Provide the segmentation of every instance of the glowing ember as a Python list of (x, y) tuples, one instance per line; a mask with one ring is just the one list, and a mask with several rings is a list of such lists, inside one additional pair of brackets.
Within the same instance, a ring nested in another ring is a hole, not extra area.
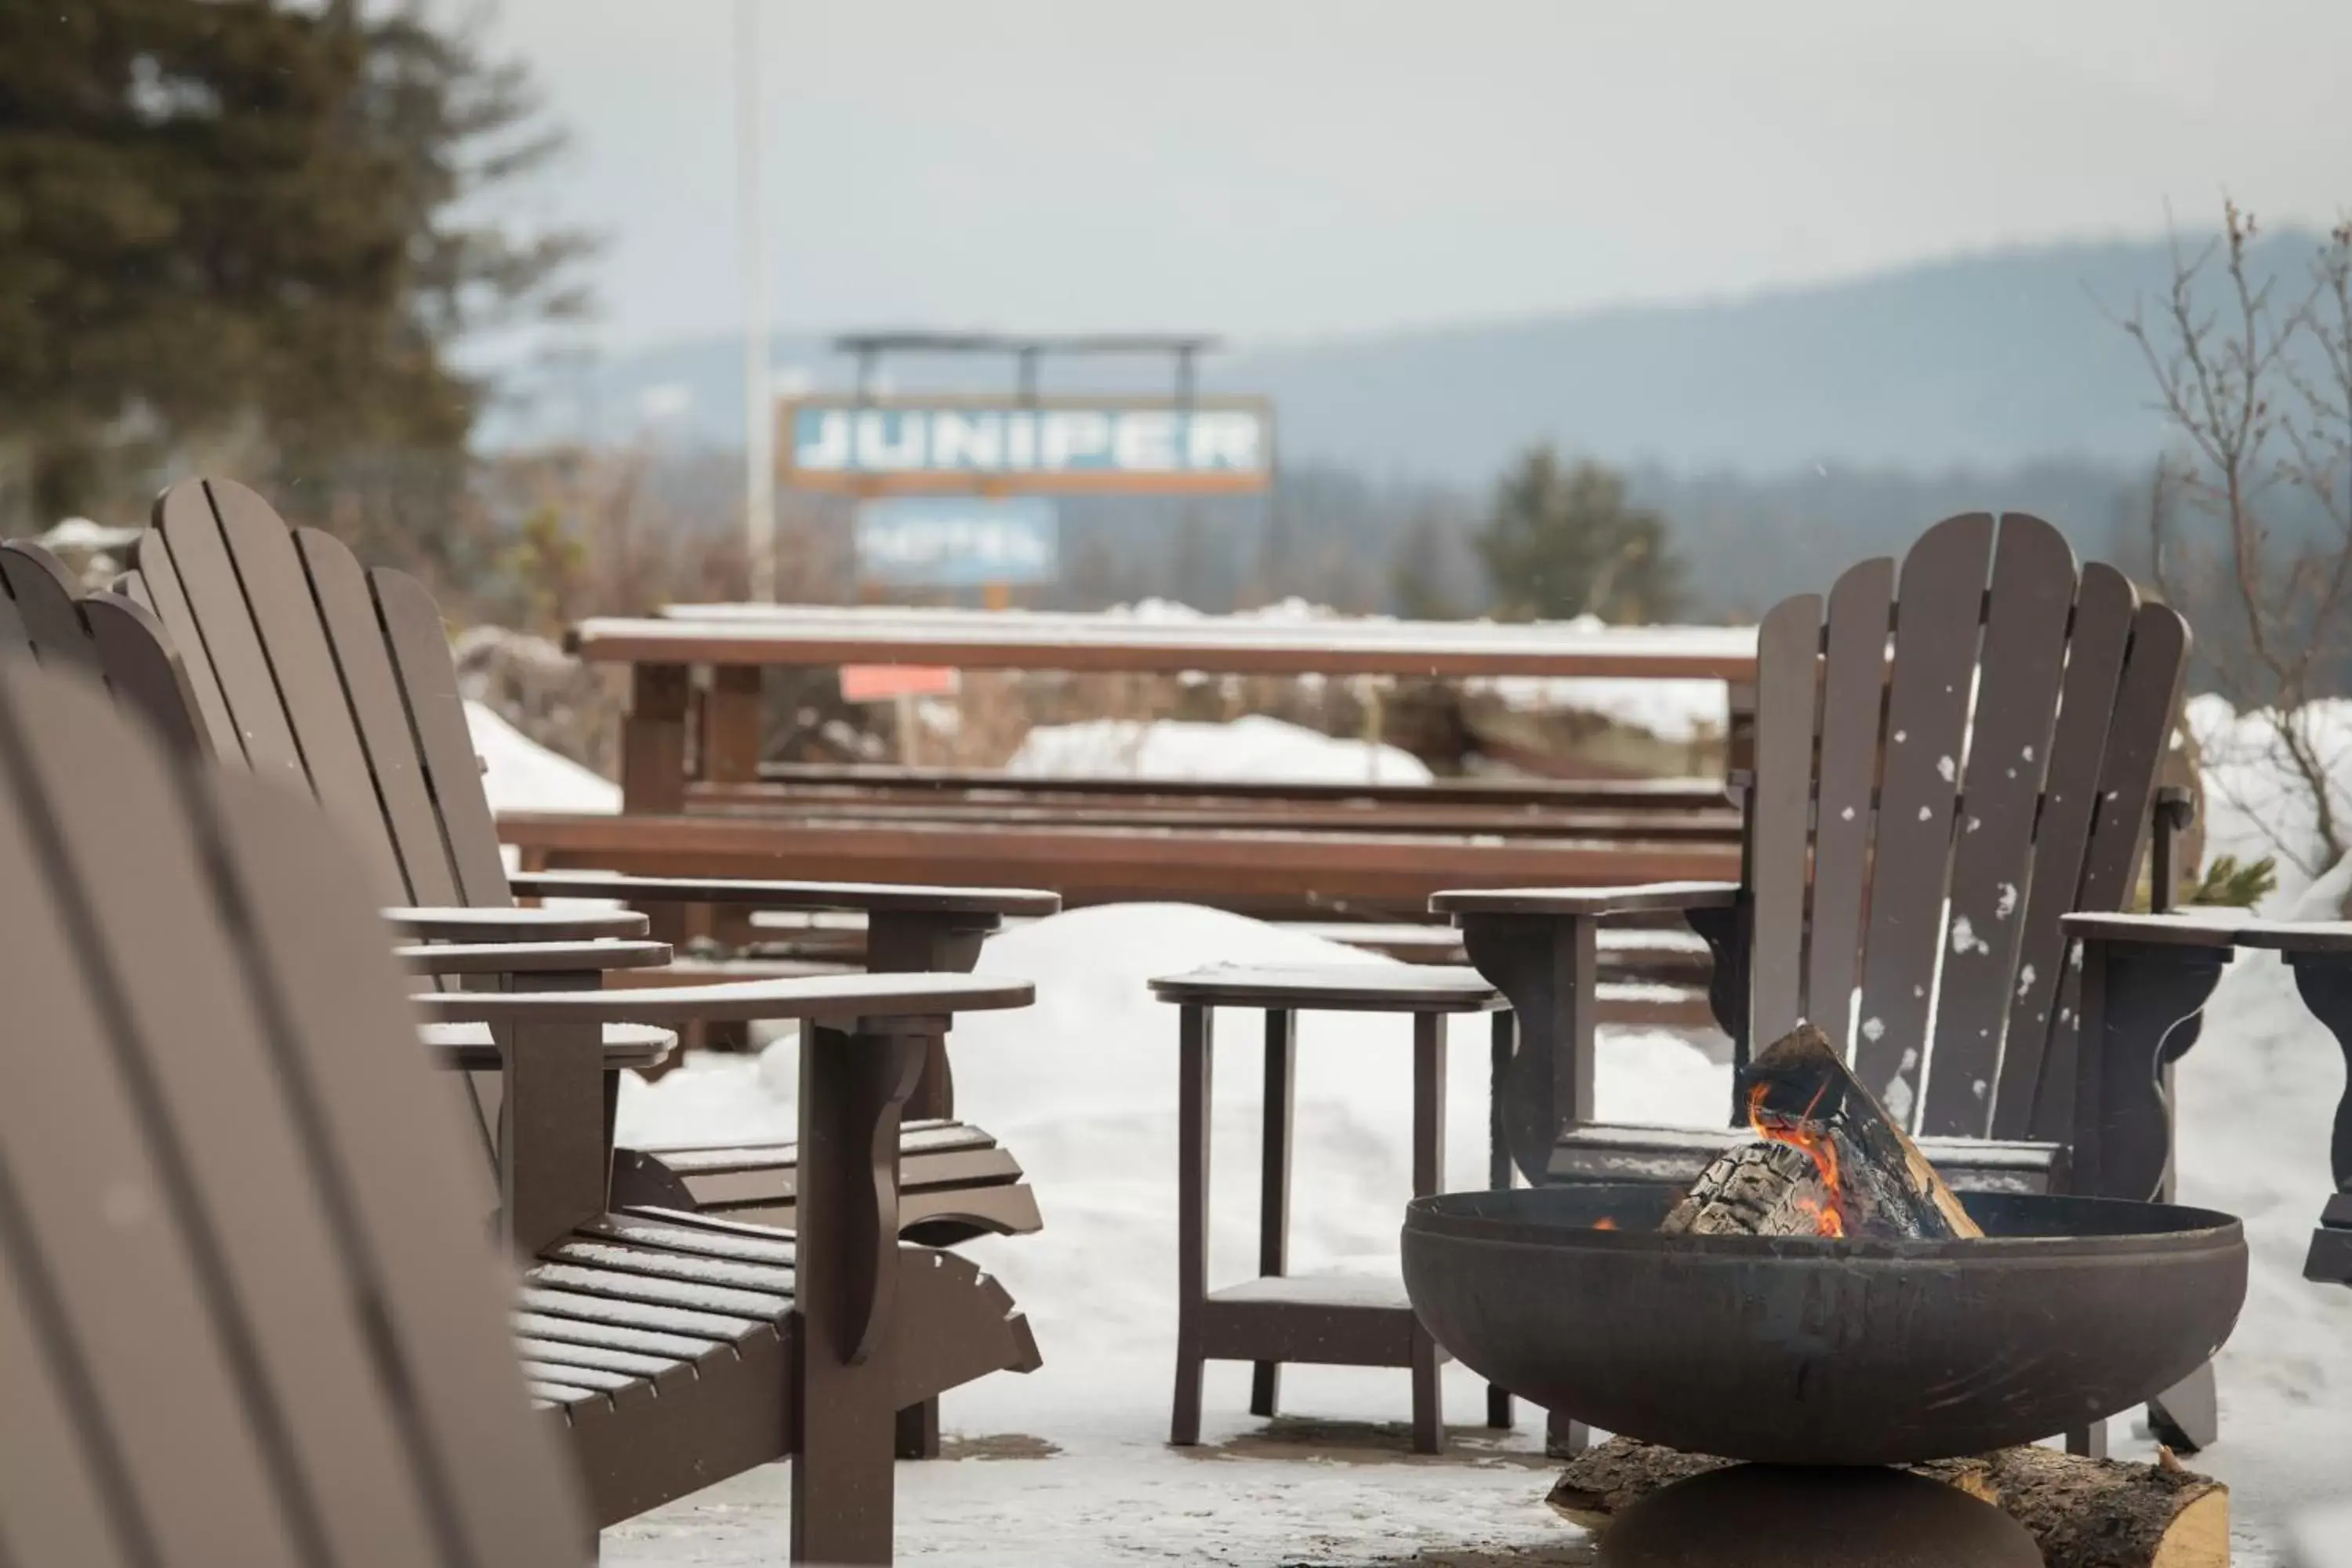
[(1837, 1151), (1832, 1139), (1811, 1120), (1820, 1101), (1819, 1092), (1800, 1119), (1789, 1120), (1766, 1114), (1763, 1103), (1770, 1086), (1759, 1081), (1748, 1090), (1749, 1125), (1759, 1138), (1798, 1148), (1811, 1160), (1829, 1200), (1827, 1204), (1809, 1198), (1796, 1199), (1797, 1207), (1812, 1217), (1817, 1235), (1843, 1238), (1846, 1229)]
[(1617, 1225), (1613, 1218), (1609, 1216), (1603, 1216), (1595, 1222), (1592, 1227), (1597, 1230), (1614, 1230), (1618, 1228)]

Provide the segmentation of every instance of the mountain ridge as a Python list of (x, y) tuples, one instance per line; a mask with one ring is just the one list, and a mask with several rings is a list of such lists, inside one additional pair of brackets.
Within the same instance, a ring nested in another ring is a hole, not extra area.
[[(1958, 254), (1843, 279), (1685, 302), (1632, 302), (1574, 312), (1244, 345), (1203, 365), (1203, 388), (1270, 395), (1284, 460), (1453, 485), (1486, 483), (1515, 452), (1541, 438), (1609, 462), (1689, 472), (1788, 473), (1816, 466), (1927, 473), (2074, 459), (2131, 468), (2151, 459), (2164, 440), (2141, 353), (2111, 316), (2169, 288), (2173, 242), (2163, 238), (2093, 240)], [(661, 344), (539, 380), (485, 428), (488, 444), (508, 446), (563, 438), (736, 447), (741, 427), (740, 341), (715, 338)], [(1009, 362), (891, 361), (895, 388), (946, 392), (1011, 387)], [(1160, 365), (1048, 362), (1047, 391), (1152, 390), (1166, 384)], [(851, 369), (810, 335), (778, 337), (774, 352), (785, 385), (845, 386)], [(2248, 258), (2257, 278), (2297, 278), (2320, 237), (2293, 229), (2258, 239)], [(2181, 250), (2193, 257), (2203, 240), (2184, 237)]]

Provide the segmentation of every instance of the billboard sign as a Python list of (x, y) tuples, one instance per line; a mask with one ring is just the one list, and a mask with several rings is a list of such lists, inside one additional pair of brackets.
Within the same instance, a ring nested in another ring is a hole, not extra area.
[(868, 493), (952, 489), (1114, 493), (1245, 492), (1265, 489), (1272, 474), (1273, 441), (1270, 406), (1257, 399), (1022, 401), (1016, 398), (963, 398), (861, 404), (851, 398), (793, 399), (784, 405), (784, 479), (798, 488)]
[(947, 587), (1031, 584), (1053, 581), (1058, 567), (1058, 527), (1055, 504), (1043, 497), (904, 497), (862, 502), (855, 519), (855, 552), (858, 576), (864, 582), (903, 586)]

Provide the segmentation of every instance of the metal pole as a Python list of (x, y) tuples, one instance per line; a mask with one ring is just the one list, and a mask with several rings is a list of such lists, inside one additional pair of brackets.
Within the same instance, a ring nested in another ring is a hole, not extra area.
[(746, 463), (745, 522), (751, 598), (756, 602), (772, 602), (776, 596), (775, 411), (770, 368), (771, 337), (760, 153), (763, 134), (757, 14), (759, 0), (736, 0), (736, 45), (738, 60), (740, 215), (744, 297), (744, 368)]

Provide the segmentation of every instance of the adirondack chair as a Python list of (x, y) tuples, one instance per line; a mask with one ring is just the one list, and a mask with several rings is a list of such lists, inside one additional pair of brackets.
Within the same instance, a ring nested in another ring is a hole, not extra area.
[[(520, 1151), (510, 1086), (520, 1066), (499, 1057), (484, 1036), (463, 1052), (487, 1152), (501, 1172), (501, 1218), (524, 1252), (559, 1242), (584, 1215), (608, 1204), (615, 1211), (669, 1213), (670, 1191), (639, 1183), (612, 1191), (612, 1124), (618, 1071), (661, 1058), (642, 1030), (615, 1024), (604, 1033), (605, 1083), (599, 1097), (583, 1074), (562, 1074), (564, 1084), (539, 1081), (520, 1121), (537, 1129)], [(0, 600), (39, 659), (100, 673), (123, 696), (156, 714), (185, 752), (204, 755), (200, 713), (186, 669), (150, 610), (124, 594), (76, 597), (73, 578), (40, 544), (0, 544)], [(668, 961), (668, 944), (611, 939), (642, 934), (643, 914), (526, 910), (402, 910), (390, 912), (410, 937), (455, 939), (399, 951), (412, 971), (498, 987), (525, 974), (538, 987), (592, 987), (606, 971)], [(985, 1164), (984, 1138), (927, 1122), (905, 1135), (932, 1175), (925, 1214), (972, 1211), (980, 1205), (955, 1199), (950, 1182), (979, 1187), (1019, 1179), (1010, 1159)], [(898, 1458), (937, 1458), (940, 1408), (923, 1398), (898, 1416)], [(345, 818), (362, 847), (383, 849), (383, 818), (355, 810)], [(1034, 1206), (1024, 1187), (1015, 1187), (1012, 1213), (1026, 1203), (1034, 1228)], [(1035, 1366), (1024, 1330), (1016, 1362)], [(796, 1168), (798, 1147), (781, 1145)], [(782, 1204), (780, 1216), (793, 1221), (792, 1204)]]
[[(526, 1265), (512, 1324), (530, 1390), (569, 1444), (600, 1527), (762, 1463), (793, 1456), (793, 1561), (889, 1562), (894, 1413), (988, 1371), (1034, 1367), (1034, 1342), (1001, 1287), (953, 1255), (897, 1242), (895, 1121), (929, 1047), (956, 1012), (1026, 1005), (1029, 985), (966, 976), (889, 973), (618, 992), (444, 992), (413, 999), (440, 1060), (461, 1070), (499, 1064), (516, 1079), (502, 1128), (510, 1163), (534, 1171), (541, 1190), (504, 1208), (509, 1225), (577, 1215), (551, 1238), (509, 1237)], [(35, 884), (52, 863), (81, 882), (46, 921), (12, 921), (7, 963), (72, 973), (73, 944), (109, 945), (105, 1026), (147, 1040), (154, 1097), (210, 1116), (203, 1147), (123, 1136), (121, 1145), (153, 1149), (157, 1176), (222, 1206), (222, 1241), (308, 1223), (356, 1255), (380, 1219), (355, 1194), (284, 1175), (245, 1109), (283, 1102), (295, 1108), (304, 1138), (365, 1138), (424, 1192), (442, 1185), (479, 1212), (490, 1201), (461, 1144), (408, 1141), (397, 1058), (421, 1054), (415, 1012), (369, 1002), (385, 984), (383, 930), (364, 913), (365, 868), (309, 812), (286, 810), (283, 788), (170, 763), (89, 681), (11, 658), (0, 671), (0, 816), (18, 827), (0, 852), (0, 882)], [(803, 1222), (796, 1237), (685, 1213), (604, 1210), (602, 1160), (571, 1130), (595, 1117), (599, 1075), (665, 1045), (660, 1028), (688, 1021), (789, 1019), (805, 1022), (801, 1091)], [(100, 1165), (80, 1204), (131, 1228), (145, 1196)], [(16, 1015), (11, 1033), (77, 1065), (108, 1060), (104, 1038), (73, 1053), (45, 1014)], [(22, 1085), (0, 1114), (70, 1141), (70, 1123)], [(431, 1212), (394, 1192), (369, 1198), (413, 1233)], [(257, 996), (239, 988), (273, 963), (303, 984)], [(335, 1427), (274, 1435), (308, 1453), (331, 1447)], [(183, 893), (215, 873), (226, 885), (210, 910)], [(335, 1073), (354, 1089), (335, 1100), (314, 1086)], [(278, 1331), (289, 1340), (327, 1331), (305, 1320)], [(439, 1310), (438, 1283), (420, 1268), (416, 1288)], [(117, 1325), (135, 1301), (123, 1296), (108, 1309)], [(567, 1152), (526, 1159), (535, 1140)], [(267, 1258), (237, 1256), (237, 1268), (266, 1269)], [(380, 1262), (422, 1256), (409, 1241)]]
[[(2185, 622), (2105, 564), (2078, 567), (2063, 538), (2039, 518), (1956, 516), (1927, 531), (1903, 561), (1869, 560), (1844, 573), (1830, 594), (1784, 601), (1759, 626), (1757, 767), (1739, 787), (1746, 825), (1743, 881), (1628, 888), (1446, 892), (1432, 901), (1463, 928), (1468, 957), (1513, 1002), (1521, 1042), (1506, 1077), (1505, 1140), (1528, 1181), (1690, 1180), (1735, 1132), (1601, 1125), (1592, 1115), (1594, 932), (1611, 916), (1679, 910), (1714, 952), (1711, 1004), (1738, 1062), (1808, 1017), (1846, 1049), (1857, 1073), (1957, 1186), (2151, 1198), (2169, 1179), (2169, 1122), (2159, 1079), (2196, 1038), (2199, 1012), (2230, 955), (2229, 939), (2123, 914), (2153, 831), (2155, 908), (2168, 902), (2171, 833), (2188, 822), (2185, 794), (2160, 795), (2156, 781), (2178, 706), (2189, 641)], [(2210, 1378), (2167, 1394), (2155, 1415), (2189, 1447), (2211, 1438)]]
[[(460, 702), (439, 612), (425, 586), (403, 573), (365, 569), (330, 534), (289, 528), (257, 493), (226, 480), (184, 480), (161, 495), (121, 591), (153, 610), (184, 662), (201, 731), (216, 756), (303, 782), (368, 848), (378, 879), (405, 904), (506, 912), (517, 895), (657, 901), (722, 901), (774, 909), (858, 911), (867, 919), (867, 967), (877, 973), (966, 973), (1003, 916), (1053, 913), (1058, 897), (1036, 891), (505, 871)], [(1017, 1162), (982, 1130), (954, 1119), (949, 1061), (942, 1050), (927, 1064), (903, 1136), (908, 1237), (941, 1245), (980, 1235), (1033, 1233), (1042, 1223)], [(760, 1223), (792, 1224), (798, 1154), (790, 1142), (616, 1152), (615, 1201), (686, 1208)], [(498, 940), (496, 925), (476, 928), (453, 910), (432, 928), (442, 938)]]
[(193, 693), (178, 663), (162, 639), (161, 628), (142, 608), (126, 600), (87, 602), (69, 572), (46, 547), (28, 542), (0, 542), (0, 654), (23, 653), (44, 664), (69, 668), (101, 679), (178, 752), (191, 752), (197, 747)]
[[(0, 773), (0, 984), (11, 1022), (0, 1035), (11, 1087), (0, 1116), (0, 1560), (26, 1568), (289, 1568), (318, 1563), (572, 1568), (593, 1555), (584, 1497), (547, 1417), (533, 1418), (507, 1323), (518, 1281), (478, 1228), (465, 1134), (420, 1058), (376, 931), (346, 894), (315, 910), (283, 903), (311, 856), (334, 865), (341, 852), (318, 823), (280, 823), (271, 790), (223, 779), (218, 800), (186, 787), (91, 694), (0, 651), (0, 731), (69, 739), (77, 773), (55, 794), (62, 758)], [(260, 923), (244, 915), (252, 895), (274, 906)]]

